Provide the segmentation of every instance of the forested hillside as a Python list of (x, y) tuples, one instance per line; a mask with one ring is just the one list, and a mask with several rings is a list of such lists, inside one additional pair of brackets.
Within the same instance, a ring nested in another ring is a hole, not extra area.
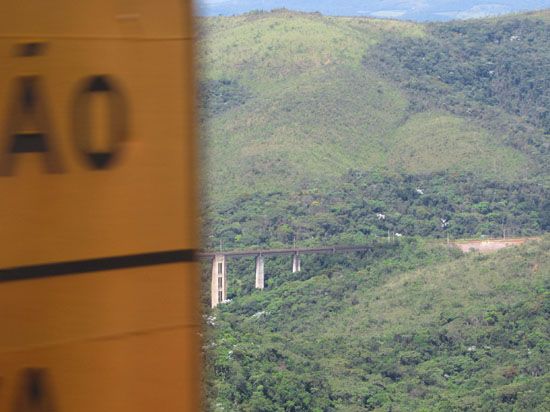
[[(205, 262), (204, 275), (206, 398), (208, 410), (264, 412), (281, 411), (549, 411), (548, 351), (550, 310), (549, 195), (550, 11), (441, 25), (358, 18), (341, 18), (279, 10), (203, 19), (200, 27), (201, 91), (201, 123), (204, 146), (204, 239), (206, 247), (227, 249), (371, 243), (377, 246), (371, 252), (303, 257), (303, 271), (291, 274), (289, 257), (266, 258), (266, 290), (254, 290), (254, 259), (230, 259), (228, 302), (209, 311), (210, 266)], [(433, 239), (499, 236), (539, 235), (542, 240), (491, 255), (463, 254)], [(382, 241), (391, 233), (403, 234), (398, 241)]]
[[(548, 166), (550, 34), (549, 12), (473, 21), (422, 25), (413, 23), (361, 18), (339, 18), (281, 10), (268, 13), (254, 13), (228, 18), (205, 18), (201, 24), (202, 122), (205, 151), (206, 241), (216, 245), (220, 239), (230, 248), (290, 241), (295, 235), (299, 241), (326, 241), (334, 236), (380, 236), (389, 229), (411, 236), (445, 236), (439, 224), (441, 217), (449, 221), (448, 230), (452, 236), (500, 235), (504, 227), (516, 235), (540, 233), (548, 228)], [(374, 221), (376, 212), (391, 216), (386, 222)]]
[[(490, 256), (477, 254), (465, 255), (412, 242), (404, 243), (363, 258), (335, 260), (327, 257), (305, 261), (303, 273), (290, 275), (287, 262), (272, 262), (270, 267), (271, 281), (268, 290), (243, 294), (238, 282), (233, 288), (234, 300), (222, 306), (209, 316), (210, 340), (206, 354), (209, 361), (208, 394), (211, 411), (363, 411), (367, 410), (400, 411), (545, 411), (549, 409), (548, 348), (550, 243), (547, 239), (542, 243), (504, 250)], [(232, 268), (234, 282), (253, 272), (251, 268)]]

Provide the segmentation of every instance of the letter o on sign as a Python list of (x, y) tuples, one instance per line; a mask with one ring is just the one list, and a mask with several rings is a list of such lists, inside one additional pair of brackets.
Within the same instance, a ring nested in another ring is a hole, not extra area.
[[(77, 91), (74, 103), (73, 120), (73, 136), (77, 150), (81, 153), (86, 162), (95, 170), (100, 170), (110, 168), (119, 155), (121, 143), (128, 138), (128, 127), (126, 102), (120, 90), (109, 76), (102, 75), (87, 77)], [(108, 124), (109, 136), (108, 149), (105, 151), (93, 151), (92, 144), (90, 110), (90, 104), (93, 93), (103, 93), (107, 96), (108, 104)]]

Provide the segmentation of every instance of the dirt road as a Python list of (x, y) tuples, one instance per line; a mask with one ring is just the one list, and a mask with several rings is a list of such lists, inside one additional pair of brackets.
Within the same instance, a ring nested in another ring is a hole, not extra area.
[(477, 251), (484, 253), (487, 253), (499, 250), (506, 247), (515, 246), (520, 245), (530, 240), (539, 240), (539, 238), (529, 237), (531, 238), (521, 238), (499, 239), (470, 240), (456, 241), (451, 243), (451, 245), (458, 248), (464, 252)]

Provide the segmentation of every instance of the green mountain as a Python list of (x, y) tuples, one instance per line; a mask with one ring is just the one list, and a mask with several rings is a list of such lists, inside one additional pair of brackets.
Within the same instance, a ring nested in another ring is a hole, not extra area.
[[(550, 264), (550, 244), (548, 237), (541, 242), (501, 251), (493, 255), (462, 254), (410, 241), (384, 249), (364, 258), (310, 258), (304, 265), (304, 273), (290, 275), (287, 262), (268, 261), (270, 280), (268, 290), (237, 296), (231, 303), (220, 306), (210, 317), (209, 371), (208, 394), (210, 410), (219, 411), (439, 411), (547, 411), (550, 407), (550, 382), (548, 373), (550, 300), (549, 268)], [(248, 273), (240, 267), (233, 276), (252, 284), (252, 279), (244, 279), (236, 273)], [(233, 286), (232, 294), (240, 293), (240, 286)]]
[[(455, 221), (449, 226), (454, 235), (497, 235), (509, 223), (516, 234), (535, 234), (548, 229), (548, 167), (550, 33), (549, 12), (473, 21), (425, 25), (387, 20), (333, 17), (279, 10), (232, 17), (204, 18), (200, 27), (202, 124), (205, 153), (204, 185), (207, 201), (207, 239), (235, 247), (276, 242), (288, 243), (295, 234), (300, 240), (349, 236), (381, 236), (389, 229), (410, 228), (406, 235), (442, 235), (437, 223), (443, 215)], [(407, 210), (415, 205), (410, 202), (398, 209), (390, 195), (383, 200), (359, 189), (349, 191), (356, 198), (363, 198), (351, 211), (333, 210), (342, 187), (352, 185), (350, 175), (362, 177), (360, 187), (383, 186), (385, 193), (405, 181), (422, 181), (424, 188), (439, 186), (442, 178), (450, 182), (446, 190), (457, 194), (465, 191), (452, 183), (468, 181), (482, 196), (467, 202), (455, 196), (454, 202), (447, 198), (444, 209), (434, 209), (428, 204), (422, 217), (413, 217), (426, 231), (408, 223)], [(325, 217), (330, 220), (355, 219), (354, 213), (375, 214), (377, 210), (391, 214), (393, 223), (369, 224), (370, 229), (358, 232), (340, 228), (331, 234), (315, 223)], [(494, 192), (496, 187), (524, 194), (518, 203)], [(458, 214), (470, 216), (477, 224), (466, 226), (457, 223)], [(259, 203), (242, 209), (242, 204)]]
[[(208, 410), (264, 412), (281, 411), (545, 411), (550, 408), (548, 370), (549, 316), (549, 239), (489, 255), (467, 254), (441, 247), (430, 238), (542, 234), (550, 230), (549, 161), (550, 12), (441, 24), (422, 24), (363, 18), (330, 17), (282, 10), (231, 17), (204, 18), (200, 24), (201, 124), (204, 143), (204, 235), (206, 248), (241, 248), (374, 242), (378, 247), (366, 254), (304, 256), (302, 272), (291, 274), (288, 258), (266, 258), (266, 291), (254, 291), (254, 259), (231, 259), (228, 296), (233, 300), (207, 313), (205, 348), (207, 401)], [(210, 267), (204, 266), (204, 306), (209, 307)], [(398, 243), (379, 242), (394, 231), (405, 234)]]

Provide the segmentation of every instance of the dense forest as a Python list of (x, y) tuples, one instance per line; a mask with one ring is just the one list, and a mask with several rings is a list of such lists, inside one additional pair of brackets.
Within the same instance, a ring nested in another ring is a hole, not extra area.
[(378, 50), (378, 59), (366, 59), (365, 64), (375, 61), (382, 69), (409, 91), (415, 110), (426, 110), (430, 106), (443, 107), (447, 110), (485, 123), (497, 133), (505, 133), (506, 142), (520, 149), (546, 155), (550, 146), (547, 137), (550, 132), (550, 77), (547, 72), (550, 62), (550, 33), (547, 23), (542, 20), (510, 18), (496, 21), (455, 22), (430, 26), (431, 37), (420, 39), (406, 39), (394, 37), (381, 44)]
[[(548, 267), (548, 245), (547, 241), (518, 250), (507, 250), (493, 256), (473, 255), (462, 257), (459, 253), (409, 242), (377, 252), (373, 256), (337, 261), (326, 258), (306, 262), (304, 273), (291, 277), (283, 262), (273, 262), (269, 270), (275, 284), (263, 292), (244, 294), (207, 316), (212, 339), (205, 350), (209, 360), (208, 393), (212, 410), (273, 411), (334, 411), (390, 410), (397, 411), (430, 410), (547, 411), (550, 386), (547, 373), (549, 300)], [(240, 268), (232, 273), (247, 273)]]
[(504, 230), (508, 236), (520, 236), (540, 234), (550, 229), (550, 203), (548, 189), (537, 183), (507, 183), (483, 180), (472, 174), (448, 175), (443, 173), (417, 176), (411, 175), (391, 177), (356, 171), (350, 171), (335, 182), (331, 189), (323, 191), (305, 189), (296, 193), (275, 192), (253, 195), (245, 194), (224, 205), (222, 211), (206, 221), (206, 225), (227, 248), (262, 246), (278, 247), (295, 244), (309, 246), (324, 244), (361, 244), (380, 237), (386, 237), (387, 233), (436, 238), (501, 237)]

